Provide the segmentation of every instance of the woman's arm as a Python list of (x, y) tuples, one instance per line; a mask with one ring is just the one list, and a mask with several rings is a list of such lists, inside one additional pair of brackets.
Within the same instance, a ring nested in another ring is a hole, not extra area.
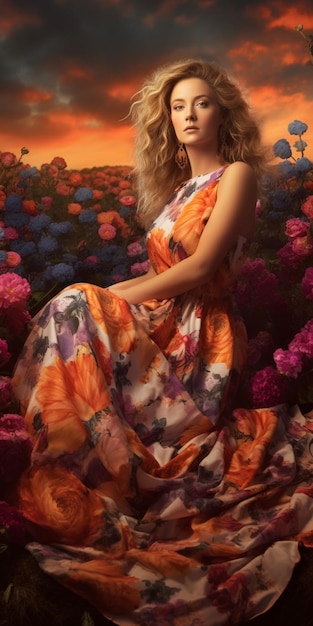
[(114, 292), (118, 294), (123, 290), (134, 286), (142, 283), (156, 275), (154, 269), (150, 266), (149, 270), (144, 274), (138, 277), (129, 279), (113, 284), (108, 287), (109, 290)]
[(255, 206), (257, 198), (257, 186), (254, 172), (246, 163), (236, 162), (226, 169), (219, 183), (217, 200), (209, 220), (202, 233), (196, 251), (189, 257), (161, 273), (150, 277), (146, 275), (146, 280), (136, 284), (130, 281), (128, 286), (120, 291), (117, 284), (115, 293), (126, 299), (130, 304), (135, 304), (151, 299), (166, 299), (188, 291), (207, 282), (222, 262), (236, 241), (240, 234), (251, 240), (254, 229), (255, 221)]

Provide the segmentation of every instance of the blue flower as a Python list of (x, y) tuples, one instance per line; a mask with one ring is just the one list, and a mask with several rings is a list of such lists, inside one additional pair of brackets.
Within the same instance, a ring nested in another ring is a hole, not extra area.
[(55, 222), (51, 223), (48, 230), (51, 235), (56, 237), (61, 235), (65, 235), (69, 234), (72, 230), (72, 224), (68, 221), (59, 222), (59, 223)]
[(292, 156), (291, 148), (289, 142), (285, 139), (279, 139), (273, 146), (273, 151), (275, 155), (283, 159), (286, 159)]
[(3, 228), (1, 226), (0, 229), (0, 241), (4, 241), (5, 239), (5, 232)]
[(130, 210), (129, 207), (125, 206), (121, 206), (119, 209), (119, 213), (122, 218), (126, 219), (128, 218), (130, 214)]
[(289, 123), (288, 128), (289, 133), (292, 135), (298, 135), (300, 136), (307, 131), (308, 127), (308, 125), (307, 124), (297, 120), (292, 121), (294, 122)]
[(49, 279), (53, 279), (59, 282), (65, 282), (72, 281), (74, 277), (74, 271), (71, 265), (64, 263), (59, 263), (50, 267), (46, 274)]
[(284, 210), (290, 207), (291, 205), (292, 200), (288, 190), (284, 189), (277, 189), (272, 193), (271, 198), (271, 200), (273, 208), (277, 210)]
[(5, 226), (14, 228), (17, 230), (19, 230), (28, 225), (30, 218), (29, 214), (25, 213), (16, 213), (18, 212), (7, 213), (5, 212), (4, 216), (4, 220)]
[(38, 172), (37, 167), (29, 167), (25, 169), (20, 171), (19, 173), (19, 177), (23, 180), (28, 178), (32, 178), (36, 176)]
[(75, 263), (77, 260), (77, 256), (74, 255), (70, 253), (64, 253), (62, 257), (64, 260), (65, 261), (69, 263)]
[(36, 253), (37, 249), (35, 243), (32, 241), (24, 242), (26, 241), (16, 240), (11, 243), (11, 249), (19, 254), (23, 258), (31, 255)]
[(108, 245), (99, 250), (98, 255), (101, 262), (105, 264), (115, 262), (116, 264), (123, 261), (126, 255), (126, 252), (122, 250), (120, 246), (116, 245)]
[(4, 202), (4, 210), (10, 212), (20, 212), (22, 208), (22, 200), (20, 196), (17, 194), (13, 193), (8, 196), (7, 197)]
[(75, 191), (74, 196), (76, 202), (84, 202), (93, 198), (93, 192), (91, 188), (87, 187), (80, 187)]
[(43, 236), (38, 243), (38, 249), (40, 253), (45, 254), (51, 254), (57, 250), (58, 248), (58, 244), (57, 240), (53, 237), (49, 236)]
[(278, 164), (278, 170), (281, 175), (285, 178), (290, 178), (294, 176), (295, 174), (294, 168), (294, 164), (287, 160), (284, 161)]
[(268, 214), (269, 221), (274, 222), (276, 222), (280, 220), (281, 218), (281, 214), (277, 211), (270, 211)]
[(7, 258), (7, 252), (2, 250), (0, 252), (0, 264), (2, 264), (6, 262)]
[(89, 209), (83, 209), (80, 214), (79, 213), (78, 219), (81, 224), (91, 224), (96, 223), (97, 219), (97, 215), (96, 214), (93, 210)]
[(39, 233), (48, 228), (51, 222), (51, 219), (48, 215), (44, 214), (40, 214), (30, 219), (29, 228), (30, 231), (35, 233)]
[(305, 173), (307, 172), (312, 168), (312, 164), (309, 159), (305, 158), (307, 157), (302, 157), (297, 160), (295, 164), (295, 169), (298, 175), (299, 174)]

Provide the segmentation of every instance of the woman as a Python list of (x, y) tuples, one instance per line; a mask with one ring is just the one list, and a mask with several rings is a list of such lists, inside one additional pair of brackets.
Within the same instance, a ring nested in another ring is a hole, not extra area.
[(283, 409), (233, 410), (232, 397), (245, 358), (246, 340), (244, 327), (233, 305), (232, 293), (238, 271), (253, 237), (258, 186), (264, 163), (259, 130), (237, 85), (217, 66), (193, 59), (162, 67), (145, 83), (131, 109), (136, 130), (136, 157), (140, 215), (147, 228), (147, 246), (151, 267), (146, 275), (105, 289), (83, 283), (67, 288), (39, 313), (16, 370), (14, 383), (28, 427), (34, 438), (32, 465), (19, 484), (20, 508), (29, 521), (34, 540), (28, 546), (44, 570), (89, 601), (116, 624), (177, 625), (235, 624), (268, 610), (286, 586), (299, 556), (298, 541), (309, 544), (313, 530), (311, 493), (305, 482), (310, 478), (307, 441), (309, 436), (303, 416), (287, 416)]

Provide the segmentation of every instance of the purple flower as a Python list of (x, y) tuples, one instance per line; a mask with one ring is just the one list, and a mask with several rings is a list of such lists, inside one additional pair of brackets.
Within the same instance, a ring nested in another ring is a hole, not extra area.
[(292, 153), (291, 148), (289, 142), (285, 139), (279, 139), (273, 146), (273, 151), (275, 155), (276, 156), (281, 158), (284, 159), (291, 157)]
[(304, 294), (307, 299), (312, 300), (313, 300), (313, 267), (308, 267), (305, 272), (301, 283)]
[(8, 256), (6, 251), (2, 250), (0, 250), (0, 265), (5, 263), (7, 259), (7, 255)]
[(38, 173), (37, 167), (27, 167), (19, 172), (19, 177), (23, 180), (24, 180), (28, 178), (34, 178)]
[(278, 164), (278, 170), (281, 175), (285, 178), (291, 178), (295, 175), (294, 168), (294, 164), (287, 160), (284, 161)]
[(79, 215), (78, 218), (79, 222), (83, 224), (92, 224), (97, 222), (97, 216), (95, 212), (93, 210), (89, 209), (83, 209)]
[(7, 197), (4, 202), (4, 210), (7, 212), (20, 212), (22, 208), (22, 200), (20, 196), (17, 194), (13, 193), (8, 196)]
[(302, 157), (298, 159), (297, 160), (294, 167), (297, 174), (302, 174), (307, 172), (312, 169), (312, 164), (310, 160), (305, 157)]
[(277, 368), (280, 373), (293, 378), (297, 378), (302, 369), (302, 359), (301, 354), (287, 350), (277, 349), (274, 353), (273, 357), (276, 364)]
[(284, 210), (290, 207), (291, 205), (292, 200), (289, 191), (285, 189), (277, 189), (272, 193), (271, 197), (271, 201), (274, 209), (280, 210)]
[(308, 127), (308, 125), (298, 120), (294, 120), (293, 122), (289, 123), (288, 128), (288, 132), (292, 135), (298, 135), (300, 136), (307, 131)]
[(45, 214), (41, 214), (39, 215), (31, 218), (29, 224), (29, 229), (30, 231), (35, 233), (39, 233), (48, 228), (51, 222), (51, 218), (47, 215)]
[(288, 386), (287, 379), (284, 379), (279, 372), (271, 366), (268, 366), (257, 372), (253, 377), (251, 381), (250, 392), (251, 405), (258, 408), (272, 406), (286, 402), (288, 397)]
[(12, 414), (5, 414), (0, 419), (0, 483), (11, 484), (17, 481), (21, 474), (28, 466), (30, 462), (32, 447), (32, 441), (25, 429), (24, 419), (20, 415)]
[(40, 253), (45, 254), (51, 254), (55, 252), (58, 248), (58, 244), (57, 240), (53, 237), (49, 236), (43, 236), (38, 243), (38, 249)]
[(49, 280), (53, 279), (59, 282), (68, 282), (73, 280), (74, 276), (74, 270), (72, 266), (65, 263), (58, 263), (48, 268), (46, 276)]
[(54, 222), (50, 224), (49, 228), (49, 232), (52, 236), (57, 237), (61, 235), (67, 235), (71, 233), (72, 229), (72, 224), (68, 221), (63, 221), (61, 222)]
[(76, 202), (81, 203), (86, 201), (92, 199), (93, 195), (93, 192), (91, 188), (87, 187), (80, 187), (75, 191), (74, 196)]

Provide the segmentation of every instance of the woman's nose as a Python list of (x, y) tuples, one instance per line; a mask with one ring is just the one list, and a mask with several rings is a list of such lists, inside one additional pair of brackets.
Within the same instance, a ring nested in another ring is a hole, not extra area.
[(196, 118), (195, 112), (192, 107), (191, 109), (190, 107), (190, 109), (186, 111), (186, 120), (195, 120)]

